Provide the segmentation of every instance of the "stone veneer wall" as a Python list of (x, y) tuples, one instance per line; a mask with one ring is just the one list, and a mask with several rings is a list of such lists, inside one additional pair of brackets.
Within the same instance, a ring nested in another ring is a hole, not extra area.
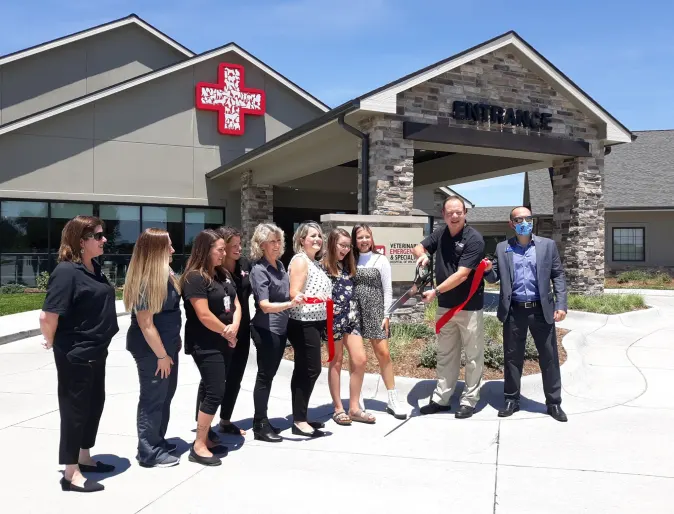
[(539, 236), (549, 238), (553, 238), (553, 221), (552, 217), (546, 216), (545, 217), (541, 216), (535, 218), (535, 233)]
[[(362, 120), (359, 127), (361, 131), (369, 135), (369, 215), (409, 215), (413, 209), (413, 184), (414, 172), (413, 161), (414, 153), (413, 142), (403, 138), (403, 129), (402, 120), (394, 116), (375, 116)], [(358, 173), (358, 207), (361, 214), (361, 174)], [(359, 150), (359, 171), (362, 166)]]
[(596, 142), (590, 146), (594, 157), (569, 159), (555, 163), (553, 177), (553, 238), (557, 244), (565, 269), (569, 293), (600, 294), (604, 289), (605, 263), (605, 211), (603, 189), (604, 145)]
[(242, 246), (244, 250), (244, 254), (248, 255), (251, 238), (257, 225), (264, 222), (273, 222), (273, 186), (267, 185), (253, 184), (252, 171), (245, 171), (241, 177), (241, 216), (242, 238)]

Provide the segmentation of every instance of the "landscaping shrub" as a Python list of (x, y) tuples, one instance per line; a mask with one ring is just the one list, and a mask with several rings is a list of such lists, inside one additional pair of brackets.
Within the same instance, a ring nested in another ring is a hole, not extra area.
[(433, 329), (427, 325), (422, 323), (397, 323), (391, 325), (391, 336), (389, 342), (389, 350), (392, 360), (396, 360), (407, 345), (417, 339), (431, 339), (435, 336)]
[(0, 294), (13, 294), (24, 293), (26, 288), (24, 285), (15, 283), (11, 283), (13, 284), (8, 284), (4, 286), (0, 287)]
[(435, 322), (437, 310), (438, 305), (437, 298), (427, 305), (424, 314), (425, 321)]
[(603, 314), (618, 314), (628, 312), (646, 307), (644, 299), (641, 295), (633, 294), (604, 294), (591, 296), (572, 294), (568, 296), (568, 309)]
[(646, 281), (653, 278), (654, 274), (646, 270), (628, 270), (630, 271), (625, 271), (618, 274), (617, 279), (617, 283), (625, 283), (639, 281)]
[(45, 291), (46, 291), (50, 275), (48, 272), (44, 271), (40, 273), (36, 279), (36, 284), (38, 289)]
[(428, 341), (424, 347), (420, 355), (419, 361), (419, 365), (426, 368), (433, 369), (437, 367), (437, 344), (435, 340), (431, 341)]

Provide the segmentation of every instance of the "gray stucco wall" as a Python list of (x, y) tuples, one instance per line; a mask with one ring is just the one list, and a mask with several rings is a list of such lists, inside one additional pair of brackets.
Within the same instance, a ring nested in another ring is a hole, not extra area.
[[(235, 54), (226, 54), (103, 99), (99, 101), (0, 137), (0, 197), (54, 199), (224, 206), (231, 203), (230, 190), (223, 181), (207, 182), (205, 174), (220, 165), (321, 114), (319, 110)], [(239, 137), (222, 135), (217, 130), (217, 113), (195, 110), (195, 86), (198, 81), (217, 82), (217, 67), (220, 62), (240, 63), (246, 66), (245, 85), (266, 90), (266, 116), (246, 116), (246, 133)]]
[[(605, 231), (606, 237), (606, 266), (611, 270), (616, 270), (645, 267), (650, 268), (663, 267), (674, 268), (674, 241), (671, 236), (671, 228), (674, 224), (674, 211), (638, 211), (622, 212), (606, 211), (606, 227)], [(613, 228), (631, 228), (644, 228), (645, 238), (645, 262), (613, 262)]]
[(116, 29), (25, 58), (14, 61), (0, 67), (0, 125), (58, 105), (148, 72), (187, 59), (184, 55), (136, 25), (126, 25)]

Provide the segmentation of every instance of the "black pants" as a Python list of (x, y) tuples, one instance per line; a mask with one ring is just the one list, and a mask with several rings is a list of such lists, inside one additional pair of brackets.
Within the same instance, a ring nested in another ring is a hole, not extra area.
[[(250, 350), (250, 340), (251, 336), (249, 324), (244, 325), (242, 320), (242, 324), (237, 334), (237, 344), (231, 353), (231, 355), (226, 372), (226, 378), (225, 391), (220, 408), (220, 419), (230, 421), (240, 390), (241, 382), (245, 371)], [(205, 393), (202, 379), (199, 385), (196, 409), (196, 414), (198, 417), (198, 412)]]
[(140, 392), (137, 413), (138, 452), (136, 457), (139, 462), (150, 465), (158, 463), (168, 456), (165, 438), (170, 417), (170, 406), (177, 387), (179, 362), (179, 350), (176, 350), (171, 357), (174, 363), (170, 375), (166, 378), (162, 379), (160, 375), (155, 375), (158, 361), (153, 353), (132, 354), (136, 362), (140, 384)]
[(267, 421), (267, 408), (273, 380), (277, 372), (282, 359), (286, 345), (287, 335), (279, 335), (267, 330), (252, 325), (251, 332), (256, 348), (258, 369), (253, 393), (255, 410), (254, 417), (254, 422), (263, 422)]
[(65, 353), (55, 346), (53, 350), (57, 372), (58, 386), (57, 390), (61, 422), (60, 433), (59, 464), (72, 465), (78, 463), (80, 449), (91, 449), (95, 444), (98, 428), (105, 401), (105, 369), (107, 352), (99, 359), (93, 362), (72, 363)]
[(504, 371), (504, 388), (505, 398), (519, 400), (527, 330), (530, 330), (539, 354), (539, 363), (542, 375), (546, 404), (561, 404), (561, 378), (555, 324), (549, 324), (545, 319), (541, 307), (527, 308), (513, 305), (503, 327), (505, 360)]
[(326, 321), (304, 322), (290, 319), (288, 325), (288, 337), (294, 349), (294, 368), (291, 383), (293, 418), (294, 422), (306, 422), (309, 401), (316, 381), (321, 372), (321, 334), (325, 327)]
[(225, 393), (226, 377), (226, 372), (231, 356), (231, 348), (222, 348), (222, 351), (204, 351), (193, 349), (192, 355), (201, 375), (200, 389), (203, 389), (203, 398), (198, 404), (198, 410), (209, 415), (214, 415), (221, 404)]

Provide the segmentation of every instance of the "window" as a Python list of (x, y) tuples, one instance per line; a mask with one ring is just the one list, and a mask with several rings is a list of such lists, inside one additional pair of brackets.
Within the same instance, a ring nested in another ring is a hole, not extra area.
[(34, 286), (36, 278), (40, 272), (48, 270), (49, 266), (48, 251), (48, 204), (44, 202), (16, 201), (1, 201), (0, 206), (0, 284), (17, 283)]
[(120, 205), (100, 205), (100, 218), (105, 224), (105, 236), (108, 241), (105, 250), (105, 254), (131, 254), (136, 241), (140, 233), (140, 206)]
[(205, 229), (214, 229), (223, 225), (224, 221), (223, 210), (221, 209), (185, 208), (185, 244), (184, 253), (188, 255), (191, 251), (193, 240), (199, 232)]
[(88, 216), (93, 216), (93, 204), (75, 203), (51, 203), (51, 217), (49, 222), (50, 238), (50, 250), (56, 254), (60, 246), (62, 231), (68, 221), (79, 215)]
[(183, 247), (183, 215), (181, 207), (170, 207), (142, 206), (142, 230), (149, 228), (157, 228), (167, 230), (176, 253), (182, 253)]
[(645, 229), (642, 227), (634, 228), (613, 228), (613, 261), (645, 261)]

